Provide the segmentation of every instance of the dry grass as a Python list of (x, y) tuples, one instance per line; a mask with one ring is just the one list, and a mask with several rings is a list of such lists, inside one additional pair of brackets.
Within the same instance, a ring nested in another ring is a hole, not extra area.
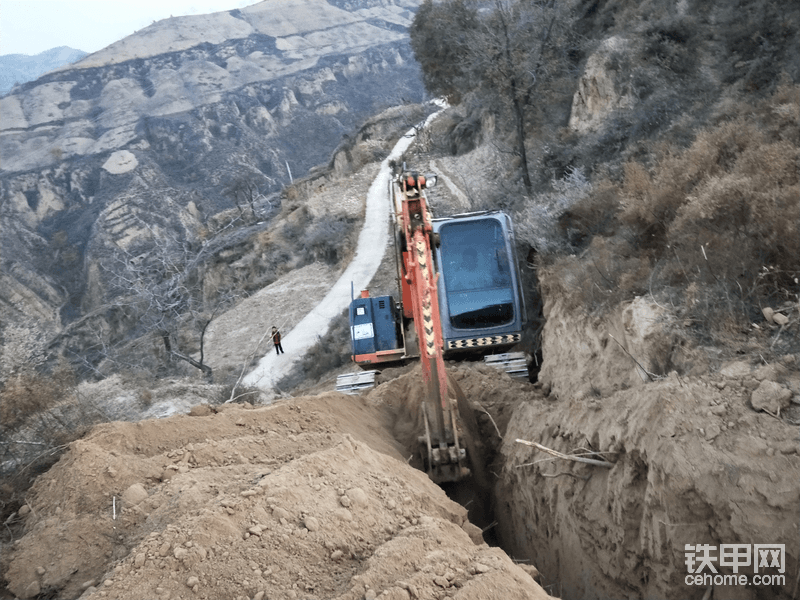
[(759, 318), (761, 308), (798, 300), (800, 267), (800, 86), (783, 83), (771, 98), (752, 104), (739, 103), (727, 107), (727, 115), (718, 118), (718, 123), (700, 132), (687, 150), (664, 145), (651, 168), (637, 162), (626, 163), (621, 181), (602, 181), (594, 186), (595, 193), (572, 206), (560, 220), (564, 235), (584, 250), (579, 256), (553, 258), (545, 267), (555, 271), (574, 300), (596, 310), (647, 292), (671, 302), (677, 313), (708, 331), (740, 328)]

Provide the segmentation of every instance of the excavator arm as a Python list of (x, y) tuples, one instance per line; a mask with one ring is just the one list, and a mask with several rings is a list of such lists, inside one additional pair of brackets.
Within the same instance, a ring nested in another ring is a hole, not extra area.
[(442, 331), (437, 288), (438, 275), (434, 264), (432, 248), (435, 242), (431, 216), (423, 190), (427, 184), (425, 176), (406, 171), (397, 180), (395, 207), (405, 246), (402, 253), (403, 262), (401, 274), (408, 286), (415, 328), (419, 342), (423, 377), (426, 389), (426, 397), (422, 407), (425, 435), (419, 438), (421, 452), (426, 471), (434, 482), (458, 481), (469, 474), (466, 452), (459, 438), (457, 408), (449, 398), (447, 373), (444, 364)]

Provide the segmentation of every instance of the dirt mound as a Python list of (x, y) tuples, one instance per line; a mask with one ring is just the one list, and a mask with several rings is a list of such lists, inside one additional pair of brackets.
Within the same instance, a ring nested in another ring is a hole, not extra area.
[(446, 497), (424, 474), (405, 464), (404, 450), (391, 440), (391, 410), (366, 400), (330, 393), (260, 408), (228, 404), (220, 412), (208, 407), (193, 408), (193, 416), (176, 416), (156, 421), (104, 424), (73, 445), (54, 468), (35, 483), (24, 506), (25, 534), (2, 559), (9, 590), (22, 599), (56, 593), (60, 598), (111, 597), (121, 600), (145, 598), (315, 599), (508, 598), (548, 598), (524, 568), (515, 565), (502, 551), (484, 544), (478, 529), (466, 521), (466, 510)]

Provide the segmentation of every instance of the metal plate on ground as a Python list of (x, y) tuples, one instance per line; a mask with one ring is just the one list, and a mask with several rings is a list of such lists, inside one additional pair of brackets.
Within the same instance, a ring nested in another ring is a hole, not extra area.
[(527, 358), (525, 352), (511, 352), (484, 356), (484, 363), (503, 370), (511, 376), (517, 378), (528, 378)]
[(363, 390), (375, 387), (376, 374), (380, 371), (374, 370), (357, 372), (338, 375), (336, 385), (336, 391), (351, 395), (355, 395), (359, 393)]

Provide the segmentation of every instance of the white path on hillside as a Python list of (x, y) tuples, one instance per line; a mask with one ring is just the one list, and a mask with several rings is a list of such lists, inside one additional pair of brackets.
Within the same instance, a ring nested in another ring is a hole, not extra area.
[[(344, 272), (319, 304), (290, 331), (281, 338), (286, 354), (276, 355), (270, 343), (270, 350), (243, 380), (244, 385), (257, 387), (266, 391), (272, 391), (279, 380), (290, 372), (292, 368), (329, 328), (330, 322), (349, 306), (351, 298), (351, 282), (357, 293), (366, 288), (380, 266), (387, 245), (389, 212), (388, 186), (390, 177), (389, 161), (398, 159), (410, 145), (416, 135), (413, 128), (399, 140), (388, 157), (382, 162), (379, 173), (370, 187), (367, 195), (365, 221), (359, 237), (355, 256)], [(424, 125), (428, 125), (440, 112), (430, 115)]]

